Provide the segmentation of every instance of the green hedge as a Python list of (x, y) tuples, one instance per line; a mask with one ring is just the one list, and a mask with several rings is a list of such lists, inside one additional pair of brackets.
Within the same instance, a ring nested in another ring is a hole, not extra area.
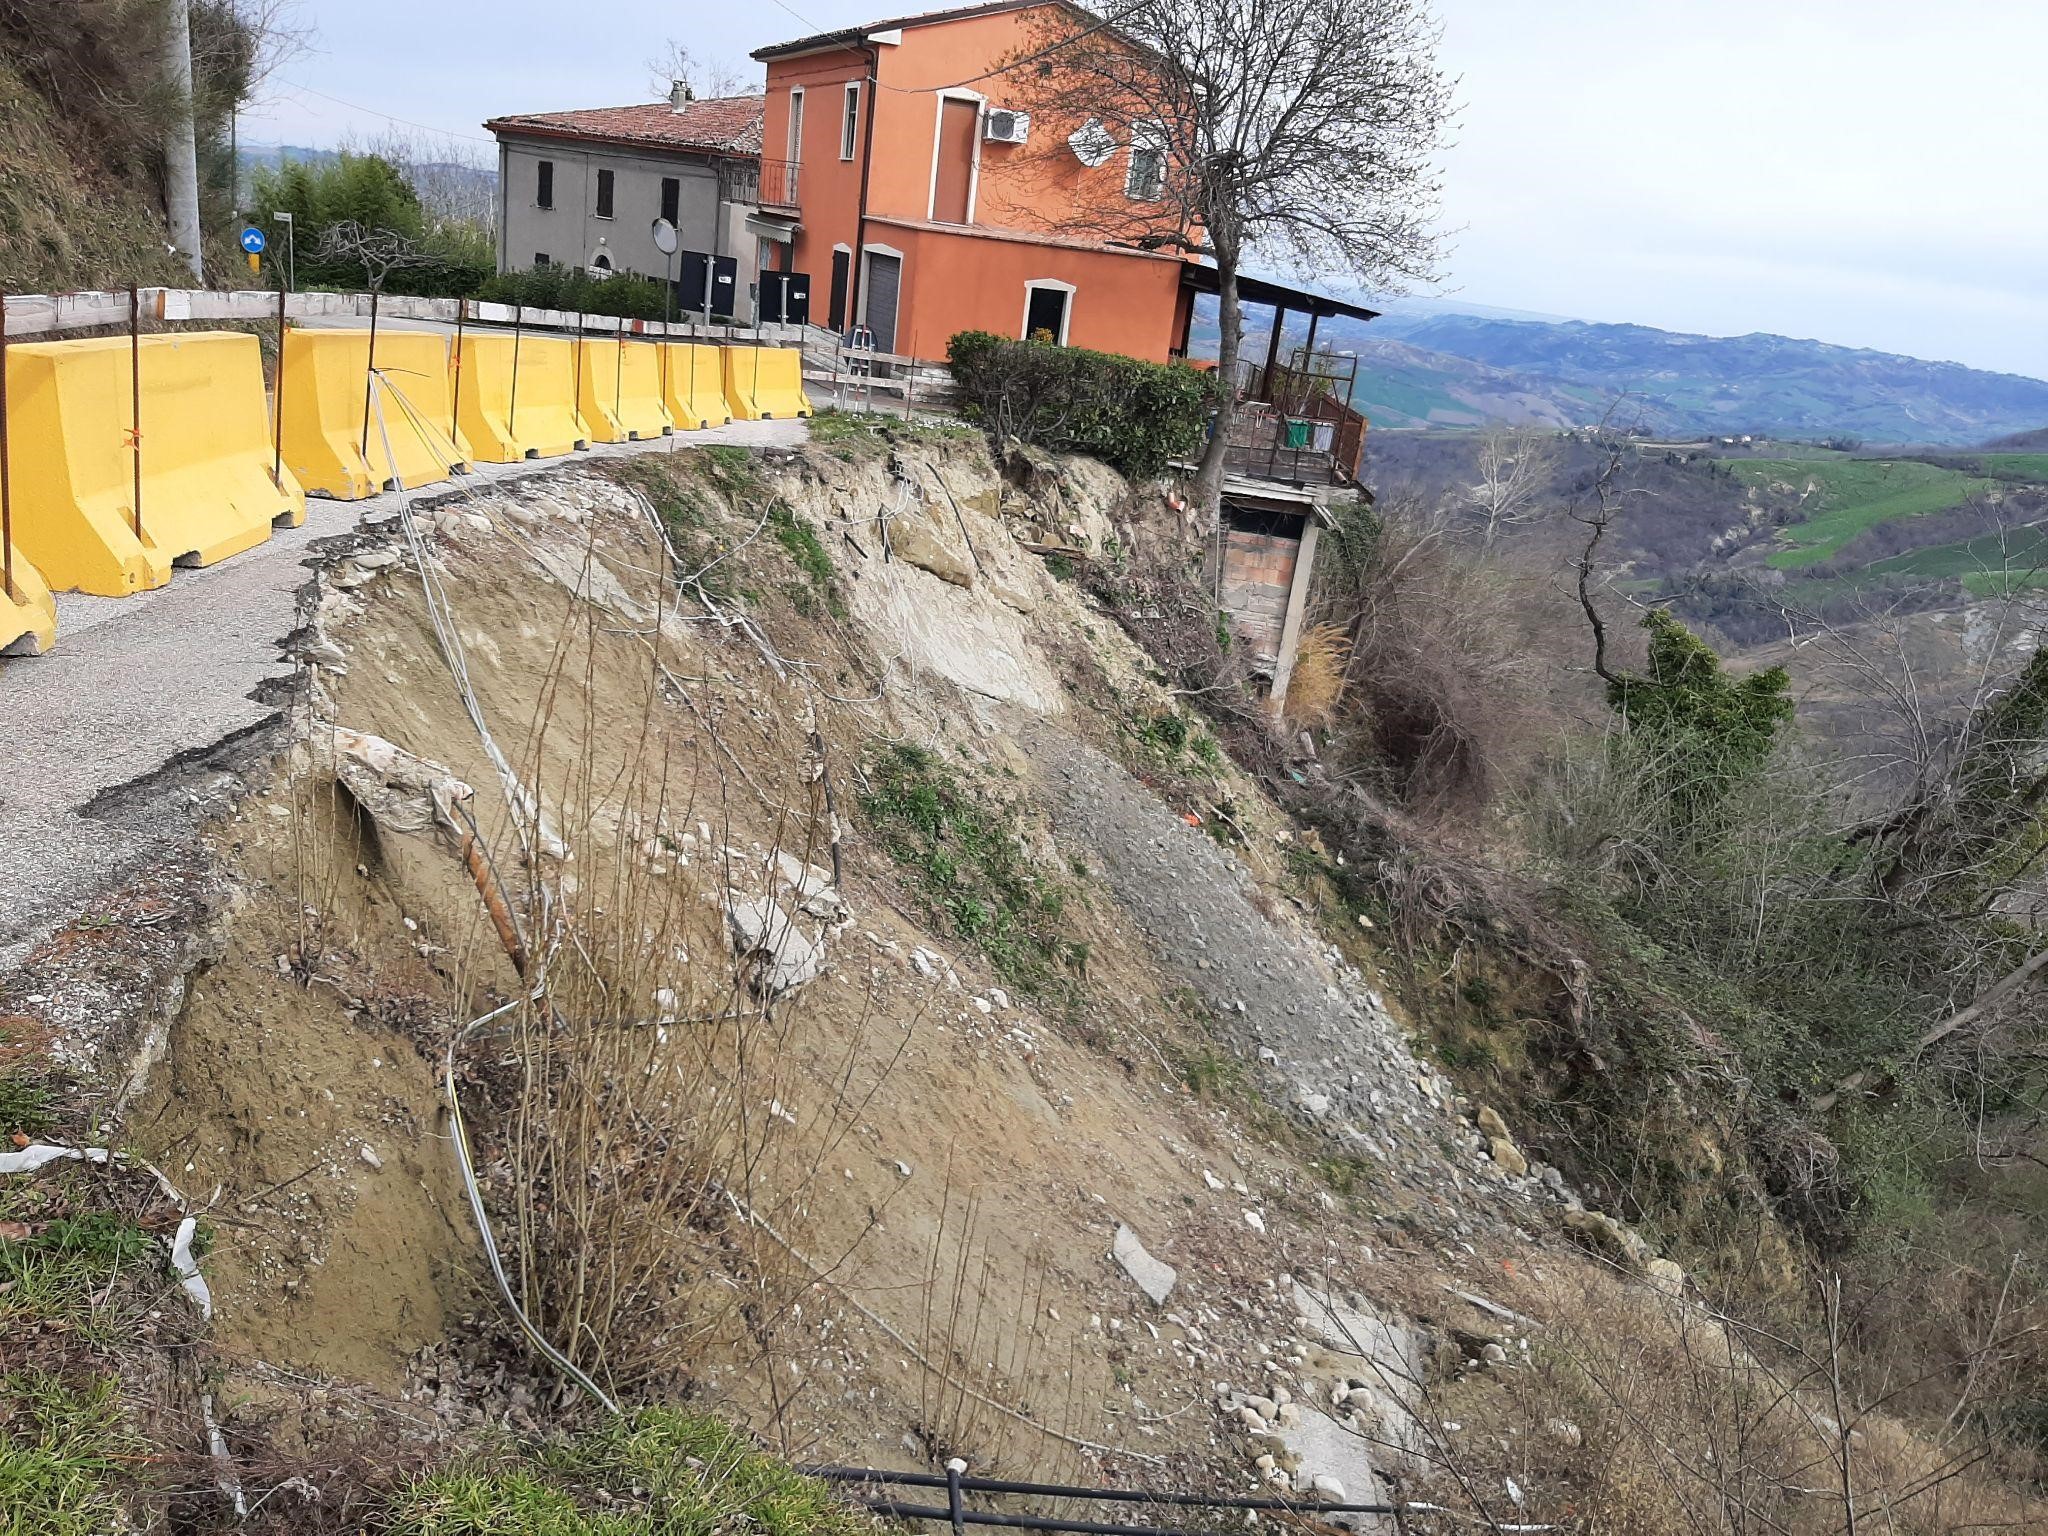
[(623, 273), (607, 278), (594, 278), (582, 267), (563, 264), (493, 275), (481, 283), (474, 295), (481, 300), (539, 308), (649, 320), (663, 320), (666, 311), (674, 320), (689, 318), (666, 303), (663, 285), (654, 279)]
[(1159, 474), (1174, 460), (1193, 460), (1202, 450), (1212, 398), (1213, 376), (1184, 363), (1156, 364), (1108, 353), (1038, 341), (1016, 341), (983, 331), (956, 333), (947, 354), (962, 414), (1004, 438), (1013, 437), (1053, 450), (1093, 454), (1132, 478)]

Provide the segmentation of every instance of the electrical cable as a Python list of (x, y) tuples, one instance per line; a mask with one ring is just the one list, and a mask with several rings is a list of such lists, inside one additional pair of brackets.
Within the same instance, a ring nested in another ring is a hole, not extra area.
[(531, 1000), (523, 996), (477, 1017), (450, 1039), (444, 1057), (444, 1096), (450, 1113), (452, 1137), (467, 1197), (498, 1291), (527, 1340), (552, 1364), (614, 1417), (623, 1415), (620, 1406), (596, 1382), (550, 1342), (529, 1317), (513, 1293), (484, 1203), (469, 1146), (456, 1083), (455, 1058), (458, 1048), (472, 1032)]

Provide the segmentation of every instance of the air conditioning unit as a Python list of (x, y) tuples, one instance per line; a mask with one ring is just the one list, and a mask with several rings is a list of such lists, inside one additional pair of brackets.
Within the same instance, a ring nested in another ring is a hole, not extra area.
[(991, 109), (985, 115), (983, 122), (983, 137), (991, 143), (1022, 144), (1027, 141), (1030, 124), (1030, 113), (1004, 109)]

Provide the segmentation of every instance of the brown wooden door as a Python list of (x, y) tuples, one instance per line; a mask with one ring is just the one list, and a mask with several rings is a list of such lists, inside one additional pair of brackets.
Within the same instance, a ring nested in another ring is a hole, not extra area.
[(970, 223), (969, 208), (980, 104), (970, 100), (945, 98), (941, 102), (938, 153), (932, 217), (937, 222)]

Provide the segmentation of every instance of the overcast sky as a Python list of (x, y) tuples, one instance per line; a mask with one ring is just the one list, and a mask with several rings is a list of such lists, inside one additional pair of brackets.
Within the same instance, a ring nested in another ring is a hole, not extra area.
[[(1770, 331), (2048, 377), (2048, 96), (2039, 75), (2048, 53), (2048, 0), (1439, 0), (1445, 69), (1460, 78), (1461, 115), (1445, 157), (1446, 225), (1455, 232), (1444, 289), (1461, 302), (1718, 334)], [(299, 0), (314, 35), (242, 123), (245, 140), (323, 145), (384, 130), (387, 116), (466, 139), (469, 150), (489, 153), (479, 123), (491, 114), (650, 100), (647, 62), (672, 36), (700, 56), (753, 71), (751, 47), (886, 14), (874, 0), (755, 0), (745, 5), (609, 0), (601, 7), (550, 0)]]

